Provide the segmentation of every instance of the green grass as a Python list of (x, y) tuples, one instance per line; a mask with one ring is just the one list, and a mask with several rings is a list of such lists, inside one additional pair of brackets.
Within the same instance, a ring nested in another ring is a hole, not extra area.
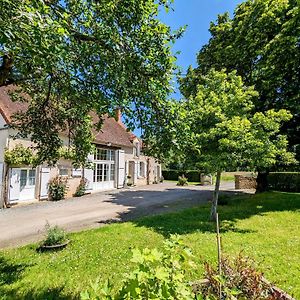
[[(192, 248), (199, 268), (189, 273), (189, 280), (202, 278), (204, 260), (215, 262), (216, 258), (215, 232), (213, 224), (207, 221), (209, 213), (209, 206), (201, 206), (176, 213), (145, 218), (132, 222), (120, 224), (114, 224), (94, 230), (85, 231), (71, 235), (72, 242), (65, 250), (51, 253), (36, 253), (36, 245), (31, 245), (16, 249), (0, 251), (0, 299), (72, 299), (92, 281), (99, 277), (103, 280), (109, 277), (118, 285), (122, 279), (122, 274), (130, 271), (133, 266), (130, 262), (131, 249), (135, 247), (160, 247), (164, 239), (173, 233), (180, 234), (187, 245)], [(240, 251), (256, 260), (259, 269), (263, 271), (268, 279), (277, 283), (277, 285), (300, 299), (300, 194), (272, 192), (253, 196), (241, 196), (230, 199), (229, 205), (221, 206), (219, 210), (221, 220), (223, 249), (226, 254), (236, 256)]]

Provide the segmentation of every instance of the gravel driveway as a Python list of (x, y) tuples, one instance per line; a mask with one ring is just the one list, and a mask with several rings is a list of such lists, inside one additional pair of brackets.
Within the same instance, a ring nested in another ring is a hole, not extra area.
[[(192, 186), (184, 187), (177, 187), (175, 183), (167, 182), (166, 183), (107, 192), (96, 193), (79, 198), (73, 198), (57, 202), (40, 202), (8, 209), (0, 210), (0, 226), (1, 230), (0, 239), (0, 248), (15, 247), (39, 240), (43, 234), (44, 227), (47, 221), (52, 225), (56, 224), (62, 227), (68, 231), (78, 231), (82, 229), (93, 228), (98, 227), (112, 220), (116, 220), (125, 221), (146, 215), (150, 215), (182, 209), (204, 203), (211, 199), (213, 187)], [(233, 191), (233, 183), (224, 183), (220, 186), (222, 190)]]

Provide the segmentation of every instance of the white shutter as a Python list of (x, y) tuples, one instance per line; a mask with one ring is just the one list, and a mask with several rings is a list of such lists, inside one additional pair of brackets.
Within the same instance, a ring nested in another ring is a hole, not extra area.
[(48, 198), (48, 185), (50, 178), (50, 168), (46, 168), (42, 167), (41, 169), (40, 176), (41, 176), (40, 183), (40, 199), (44, 199)]
[(117, 156), (117, 177), (116, 175), (117, 181), (117, 188), (121, 188), (124, 187), (125, 179), (125, 154), (124, 150), (117, 150), (116, 153), (117, 153), (116, 158)]
[(12, 168), (10, 172), (10, 176), (9, 185), (10, 183), (9, 190), (9, 201), (14, 201), (19, 200), (20, 192), (20, 169), (18, 168)]
[[(3, 184), (3, 175), (4, 163), (0, 163), (0, 198), (2, 194)], [(0, 201), (0, 208), (1, 206), (1, 199)]]
[(139, 169), (139, 162), (135, 162), (134, 171), (134, 184), (138, 183), (137, 182)]
[[(93, 188), (93, 176), (94, 172), (93, 168), (86, 168), (84, 170), (84, 176), (87, 181), (88, 181), (86, 190), (92, 190)], [(94, 156), (93, 154), (89, 154), (88, 157), (88, 161), (92, 163), (94, 160)], [(90, 166), (92, 167), (92, 165)]]

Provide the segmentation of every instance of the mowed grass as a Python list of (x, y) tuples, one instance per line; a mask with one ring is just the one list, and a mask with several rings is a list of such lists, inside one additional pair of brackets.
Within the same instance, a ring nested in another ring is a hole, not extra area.
[[(187, 280), (201, 279), (203, 272), (203, 261), (216, 262), (216, 242), (214, 225), (208, 221), (209, 211), (209, 206), (205, 205), (175, 213), (140, 219), (134, 222), (119, 224), (114, 224), (94, 230), (85, 231), (70, 235), (72, 242), (67, 248), (59, 252), (45, 253), (36, 253), (36, 245), (31, 245), (16, 249), (0, 251), (0, 299), (76, 299), (80, 291), (85, 289), (88, 285), (99, 277), (101, 282), (109, 277), (118, 286), (123, 278), (122, 274), (129, 272), (134, 267), (130, 261), (132, 248), (161, 247), (163, 240), (171, 234), (179, 234), (183, 240), (193, 251), (198, 268), (190, 271)], [(219, 211), (221, 220), (223, 252), (231, 256), (237, 256), (241, 251), (255, 260), (259, 269), (265, 273), (265, 277), (272, 281), (296, 298), (300, 298), (300, 194), (272, 192), (253, 196), (240, 196), (230, 199), (229, 204), (225, 206), (220, 206)]]

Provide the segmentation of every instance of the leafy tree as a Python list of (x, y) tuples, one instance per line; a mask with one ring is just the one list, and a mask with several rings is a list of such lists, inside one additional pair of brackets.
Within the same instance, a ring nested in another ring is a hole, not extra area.
[(17, 115), (13, 124), (20, 132), (21, 136), (29, 136), (36, 144), (40, 161), (47, 161), (54, 164), (58, 157), (58, 151), (62, 144), (61, 133), (66, 134), (78, 154), (77, 160), (82, 161), (91, 150), (92, 137), (91, 132), (92, 122), (89, 112), (94, 111), (100, 118), (105, 114), (113, 115), (116, 108), (122, 108), (127, 124), (131, 129), (135, 126), (142, 126), (146, 132), (162, 110), (166, 98), (170, 90), (169, 82), (175, 67), (174, 63), (175, 59), (171, 54), (170, 43), (180, 36), (182, 31), (172, 32), (169, 27), (159, 21), (157, 16), (160, 9), (169, 7), (171, 0), (126, 0), (122, 1), (106, 0), (64, 0), (40, 0), (26, 1), (2, 0), (0, 6), (0, 86), (14, 85), (19, 87), (19, 93), (15, 88), (12, 96), (16, 99), (29, 102), (28, 112)]
[(299, 41), (300, 31), (300, 19), (299, 0), (248, 0), (237, 6), (233, 18), (227, 13), (218, 16), (218, 20), (210, 25), (211, 40), (200, 51), (198, 55), (198, 65), (196, 69), (189, 68), (187, 76), (181, 80), (181, 91), (187, 98), (197, 93), (197, 86), (200, 82), (201, 76), (207, 74), (211, 68), (218, 70), (226, 68), (228, 72), (236, 70), (238, 75), (242, 76), (243, 80), (247, 86), (254, 85), (260, 96), (254, 99), (255, 111), (262, 112), (271, 109), (287, 109), (293, 114), (293, 118), (282, 127), (281, 132), (287, 134), (291, 150), (296, 150), (298, 160), (300, 160), (300, 75), (300, 45)]
[[(294, 162), (293, 154), (286, 151), (288, 143), (286, 137), (280, 134), (281, 122), (290, 120), (292, 116), (288, 111), (282, 109), (278, 111), (272, 109), (265, 112), (253, 112), (254, 106), (253, 101), (259, 96), (253, 87), (245, 87), (241, 77), (236, 75), (236, 72), (230, 72), (210, 70), (208, 74), (199, 78), (196, 94), (178, 104), (179, 118), (184, 127), (186, 141), (183, 141), (182, 153), (186, 153), (186, 147), (189, 147), (188, 151), (193, 153), (193, 158), (197, 163), (198, 167), (209, 172), (216, 172), (217, 174), (211, 213), (211, 218), (215, 219), (216, 215), (221, 175), (222, 171), (228, 169), (236, 169), (240, 167), (256, 170), (273, 166), (278, 161), (285, 163)], [(177, 136), (178, 141), (183, 137)]]

